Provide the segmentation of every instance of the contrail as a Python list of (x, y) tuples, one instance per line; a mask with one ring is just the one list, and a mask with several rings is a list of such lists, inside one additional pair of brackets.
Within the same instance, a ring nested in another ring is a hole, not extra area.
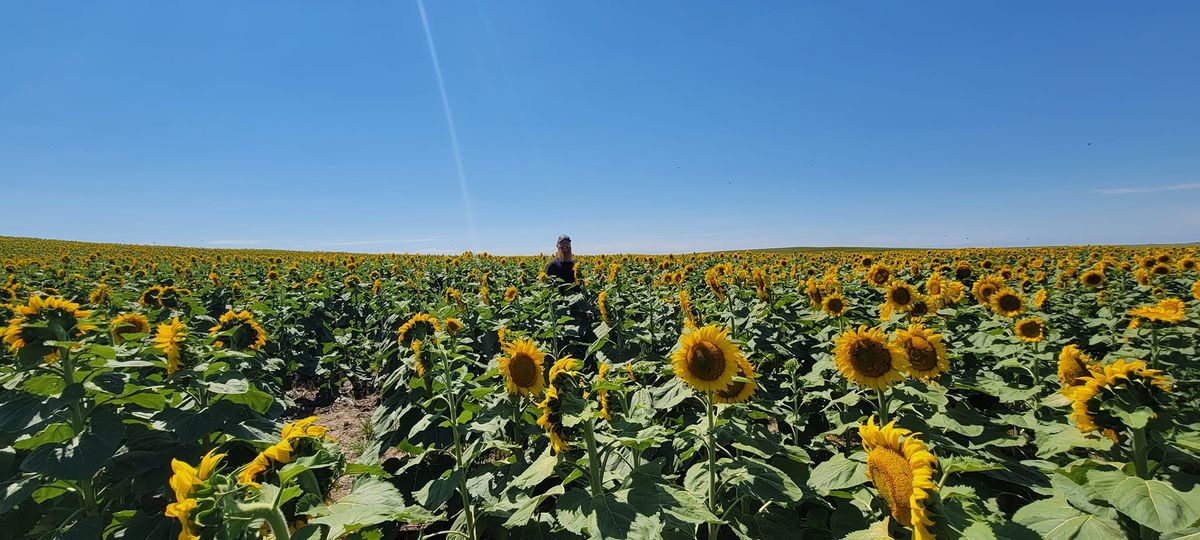
[(423, 0), (417, 0), (420, 15), (435, 74), (436, 79), (450, 136), (454, 160), (456, 164), (458, 179), (470, 237), (472, 250), (475, 250), (478, 243), (478, 239), (471, 206), (467, 182), (462, 160), (455, 124), (444, 82), (439, 60), (427, 16)]

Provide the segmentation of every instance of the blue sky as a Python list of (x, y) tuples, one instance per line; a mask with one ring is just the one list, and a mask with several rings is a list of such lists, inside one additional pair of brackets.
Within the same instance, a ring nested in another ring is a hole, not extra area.
[[(803, 245), (927, 246), (931, 247), (1200, 241), (1200, 2), (825, 2), (425, 1), (428, 35), (416, 2), (1, 2), (0, 18), (0, 234), (130, 243), (366, 251), (547, 253), (560, 232), (572, 235), (577, 252), (666, 252)], [(427, 36), (435, 46), (448, 108), (444, 107)], [(446, 110), (452, 116), (462, 174), (457, 164)]]

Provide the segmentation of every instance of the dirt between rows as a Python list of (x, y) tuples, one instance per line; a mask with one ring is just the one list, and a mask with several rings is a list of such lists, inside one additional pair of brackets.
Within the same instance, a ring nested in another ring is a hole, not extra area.
[[(378, 395), (369, 395), (357, 400), (343, 394), (327, 404), (320, 404), (316, 402), (317, 393), (314, 389), (294, 388), (287, 393), (295, 404), (284, 413), (285, 419), (289, 421), (315, 415), (319, 417), (318, 423), (328, 429), (327, 435), (334, 438), (345, 456), (347, 463), (354, 463), (360, 456), (360, 451), (371, 442), (365, 440), (369, 431), (363, 427), (369, 422), (379, 400)], [(343, 475), (334, 486), (330, 496), (335, 501), (349, 493), (352, 477)]]

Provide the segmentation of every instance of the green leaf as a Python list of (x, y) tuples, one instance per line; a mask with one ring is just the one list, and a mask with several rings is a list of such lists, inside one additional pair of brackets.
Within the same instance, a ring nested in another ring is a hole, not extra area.
[(327, 507), (319, 507), (313, 510), (311, 524), (327, 525), (330, 529), (327, 538), (340, 538), (347, 533), (389, 521), (397, 521), (403, 523), (428, 523), (436, 521), (436, 516), (417, 506), (405, 506), (405, 500), (399, 491), (389, 483), (373, 479), (358, 486), (353, 492)]
[(41, 446), (27, 457), (22, 464), (22, 471), (41, 473), (56, 478), (79, 481), (89, 479), (106, 464), (120, 446), (124, 431), (124, 425), (114, 412), (107, 408), (95, 410), (85, 431), (81, 434), (62, 444)]
[(545, 451), (527, 468), (515, 479), (511, 483), (512, 486), (518, 488), (524, 488), (536, 486), (549, 477), (553, 473), (558, 460), (552, 455), (549, 446)]
[(443, 474), (441, 477), (433, 479), (417, 492), (414, 495), (418, 503), (422, 506), (430, 510), (435, 510), (447, 501), (453, 496), (458, 488), (458, 484), (463, 474), (462, 470), (454, 470)]
[(884, 520), (875, 523), (866, 529), (853, 532), (845, 536), (843, 540), (893, 540), (888, 531), (888, 521)]
[(1097, 488), (1110, 504), (1123, 514), (1137, 522), (1161, 533), (1178, 531), (1192, 525), (1198, 517), (1195, 510), (1188, 504), (1183, 495), (1167, 483), (1157, 480), (1147, 480), (1115, 471), (1089, 471), (1088, 482), (1100, 484), (1109, 489)]
[(808, 486), (822, 495), (827, 495), (832, 491), (839, 490), (860, 485), (867, 482), (866, 469), (863, 464), (853, 461), (841, 454), (835, 454), (830, 459), (818, 465), (814, 468), (808, 481)]
[(546, 498), (563, 494), (566, 490), (560, 485), (555, 485), (545, 492), (531, 497), (523, 496), (520, 504), (510, 517), (502, 524), (506, 528), (511, 528), (523, 526), (530, 520), (538, 507), (543, 503)]
[(4, 484), (0, 484), (0, 514), (7, 512), (26, 500), (41, 484), (39, 478), (35, 475), (29, 475), (22, 479), (15, 480)]
[(1084, 540), (1114, 538), (1124, 538), (1125, 534), (1117, 522), (1108, 518), (1087, 514), (1070, 506), (1065, 499), (1057, 498), (1050, 498), (1037, 501), (1021, 508), (1013, 516), (1014, 521), (1031, 529), (1040, 534), (1045, 540)]

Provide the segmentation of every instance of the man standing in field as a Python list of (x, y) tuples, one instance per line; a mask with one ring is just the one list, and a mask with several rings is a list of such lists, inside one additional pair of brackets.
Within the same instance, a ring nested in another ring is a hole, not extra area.
[(588, 347), (596, 338), (593, 328), (593, 320), (591, 307), (582, 288), (576, 280), (575, 269), (576, 264), (573, 258), (571, 238), (565, 234), (558, 237), (555, 256), (547, 266), (544, 273), (556, 283), (559, 292), (565, 301), (565, 305), (556, 303), (556, 315), (569, 314), (579, 328), (562, 336), (568, 341), (565, 352), (583, 360), (585, 370), (592, 370), (595, 366), (595, 359), (585, 357)]

